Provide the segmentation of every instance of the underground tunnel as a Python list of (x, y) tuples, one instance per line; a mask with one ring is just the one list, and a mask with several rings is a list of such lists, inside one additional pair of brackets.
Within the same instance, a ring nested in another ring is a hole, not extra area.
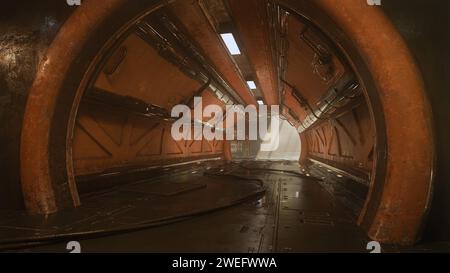
[(0, 250), (6, 252), (67, 252), (66, 243), (76, 241), (87, 252), (222, 252), (254, 253), (370, 252), (369, 245), (374, 243), (384, 252), (448, 252), (450, 248), (449, 159), (449, 54), (448, 5), (445, 1), (287, 0), (206, 0), (8, 1), (3, 4), (0, 17)]

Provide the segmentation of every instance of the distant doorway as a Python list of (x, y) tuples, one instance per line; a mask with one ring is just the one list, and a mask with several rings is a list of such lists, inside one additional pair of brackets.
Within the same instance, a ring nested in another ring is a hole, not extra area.
[(259, 151), (256, 157), (256, 160), (270, 160), (274, 161), (281, 160), (298, 161), (300, 157), (301, 151), (301, 144), (299, 136), (297, 129), (292, 126), (288, 121), (282, 119), (280, 122), (280, 139), (278, 148), (273, 151), (268, 152), (266, 151)]

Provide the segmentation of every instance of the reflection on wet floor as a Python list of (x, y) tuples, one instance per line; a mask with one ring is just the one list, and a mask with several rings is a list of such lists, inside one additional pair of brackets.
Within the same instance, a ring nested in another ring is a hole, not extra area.
[[(33, 235), (46, 236), (52, 233), (68, 234), (77, 232), (81, 235), (98, 229), (140, 227), (139, 230), (109, 234), (99, 237), (79, 237), (84, 252), (242, 252), (246, 253), (271, 252), (367, 252), (366, 247), (369, 240), (364, 233), (355, 223), (355, 215), (351, 208), (339, 198), (335, 198), (308, 170), (303, 171), (297, 162), (245, 162), (222, 165), (204, 163), (173, 175), (150, 179), (118, 187), (113, 191), (85, 197), (82, 207), (61, 216), (53, 216), (45, 221), (16, 216), (0, 223), (2, 238), (27, 238)], [(70, 240), (62, 235), (58, 243), (29, 247), (19, 251), (58, 252), (66, 252), (66, 242)], [(143, 224), (152, 222), (156, 224), (148, 228)], [(178, 221), (170, 222), (170, 218)]]

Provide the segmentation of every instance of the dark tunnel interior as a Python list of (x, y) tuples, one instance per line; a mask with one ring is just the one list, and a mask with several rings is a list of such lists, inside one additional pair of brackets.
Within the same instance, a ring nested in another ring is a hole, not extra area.
[(368, 242), (379, 243), (383, 252), (448, 252), (450, 248), (450, 143), (450, 92), (450, 52), (450, 2), (437, 0), (384, 1), (378, 6), (362, 0), (245, 0), (139, 0), (81, 1), (79, 5), (69, 5), (67, 1), (51, 0), (40, 1), (6, 0), (0, 11), (0, 242), (0, 252), (67, 252), (66, 242), (79, 240), (85, 252), (224, 252), (255, 253), (368, 252)]

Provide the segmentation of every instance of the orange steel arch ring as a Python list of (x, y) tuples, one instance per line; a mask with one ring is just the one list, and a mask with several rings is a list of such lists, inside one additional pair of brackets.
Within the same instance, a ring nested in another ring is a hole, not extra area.
[[(129, 2), (125, 0), (110, 0), (106, 1), (86, 0), (73, 13), (61, 28), (46, 53), (38, 68), (35, 79), (30, 89), (25, 110), (22, 129), (20, 155), (21, 181), (25, 205), (28, 212), (34, 214), (51, 214), (62, 208), (78, 206), (80, 202), (74, 176), (72, 158), (70, 148), (65, 155), (65, 170), (53, 170), (51, 164), (51, 136), (52, 124), (59, 113), (55, 110), (58, 106), (58, 96), (65, 92), (63, 85), (72, 63), (76, 62), (79, 55), (85, 45), (89, 42), (90, 34), (98, 30), (108, 19), (126, 6)], [(141, 1), (146, 8), (128, 22), (130, 24), (158, 7), (171, 1), (147, 0), (149, 1)], [(73, 102), (70, 121), (73, 125), (82, 92), (77, 92)], [(65, 142), (66, 147), (71, 147), (71, 129), (69, 124), (68, 133)], [(126, 30), (128, 25), (124, 25), (116, 34)], [(58, 172), (62, 175), (55, 178), (51, 173)], [(67, 181), (58, 181), (60, 179)]]
[[(434, 170), (435, 152), (431, 109), (426, 93), (422, 76), (407, 45), (401, 36), (379, 7), (369, 6), (365, 0), (340, 1), (336, 0), (297, 1), (291, 0), (278, 0), (279, 3), (300, 14), (307, 12), (306, 17), (313, 21), (318, 9), (326, 19), (325, 27), (331, 23), (339, 29), (335, 34), (338, 39), (345, 35), (354, 48), (373, 79), (376, 97), (366, 94), (369, 104), (373, 107), (371, 100), (378, 100), (377, 106), (383, 110), (380, 127), (380, 114), (375, 122), (377, 129), (384, 132), (377, 132), (377, 158), (374, 168), (378, 172), (372, 175), (369, 193), (358, 222), (366, 229), (370, 237), (381, 242), (406, 245), (413, 244), (419, 239), (431, 200)], [(321, 19), (315, 22), (320, 27)], [(360, 67), (356, 66), (353, 70), (357, 71)]]
[[(381, 178), (373, 176), (368, 198), (360, 217), (359, 223), (367, 230), (370, 237), (381, 242), (404, 244), (413, 244), (420, 235), (422, 224), (426, 216), (431, 198), (434, 155), (433, 135), (431, 113), (420, 72), (405, 42), (379, 8), (370, 6), (363, 0), (342, 1), (336, 0), (314, 0), (314, 6), (329, 17), (345, 34), (357, 50), (374, 80), (383, 114), (386, 144), (386, 150), (380, 153), (386, 158), (378, 158), (378, 162), (383, 162), (384, 173)], [(63, 207), (80, 205), (73, 174), (70, 152), (66, 158), (67, 169), (63, 170), (67, 178), (67, 182), (57, 184), (50, 165), (51, 147), (50, 143), (52, 122), (56, 114), (57, 96), (63, 91), (61, 87), (71, 64), (75, 60), (88, 39), (88, 34), (129, 1), (122, 0), (111, 0), (105, 1), (85, 0), (64, 25), (48, 50), (41, 64), (29, 93), (22, 130), (21, 149), (21, 181), (27, 210), (32, 213), (50, 214)], [(301, 14), (310, 1), (288, 0), (276, 0), (281, 4)]]

